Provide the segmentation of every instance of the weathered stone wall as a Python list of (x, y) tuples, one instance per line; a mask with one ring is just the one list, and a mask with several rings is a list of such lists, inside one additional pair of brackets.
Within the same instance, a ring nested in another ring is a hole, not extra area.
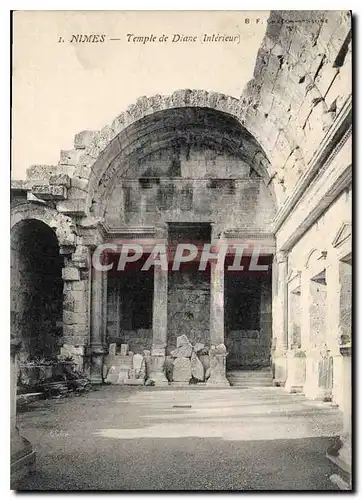
[(258, 54), (254, 72), (254, 77), (248, 84), (241, 97), (247, 108), (244, 124), (262, 146), (272, 166), (271, 178), (276, 195), (280, 205), (290, 195), (300, 178), (305, 174), (317, 148), (342, 109), (350, 97), (352, 81), (351, 74), (351, 17), (349, 11), (273, 11), (269, 19), (266, 34)]
[(166, 176), (171, 169), (176, 154), (170, 149), (160, 151), (159, 155), (154, 154), (142, 161), (139, 168), (139, 175), (152, 174), (155, 178), (147, 179), (129, 179), (121, 181), (114, 187), (107, 206), (105, 218), (109, 227), (118, 227), (122, 224), (137, 225), (153, 225), (162, 221), (173, 222), (206, 222), (215, 221), (218, 230), (237, 227), (244, 228), (249, 231), (268, 231), (274, 214), (274, 209), (272, 197), (262, 179), (243, 161), (226, 153), (219, 152), (206, 148), (188, 149), (188, 157), (182, 149), (177, 158), (179, 165), (177, 174), (170, 179)]
[[(152, 345), (152, 310), (153, 288), (153, 280), (148, 277), (147, 283), (143, 282), (138, 278), (128, 280), (128, 285), (124, 286), (124, 278), (120, 275), (108, 277), (107, 296), (107, 309), (106, 344), (116, 343), (119, 347), (122, 344), (128, 344), (132, 352), (142, 354), (144, 349), (151, 349)], [(143, 314), (148, 327), (147, 328), (145, 323), (144, 327), (135, 328), (135, 316), (140, 316)], [(144, 273), (137, 277), (142, 278)], [(148, 301), (147, 309), (145, 302)]]
[[(227, 369), (258, 369), (270, 366), (270, 353), (272, 333), (271, 288), (270, 276), (260, 280), (254, 279), (238, 279), (225, 277), (227, 285), (225, 292), (225, 344), (228, 350)], [(236, 324), (240, 324), (239, 328), (235, 328)]]
[(174, 272), (169, 275), (168, 286), (168, 320), (167, 324), (168, 332), (167, 344), (170, 351), (177, 347), (176, 341), (178, 336), (185, 334), (193, 345), (198, 342), (204, 343), (206, 346), (210, 346), (210, 335), (209, 331), (210, 311), (210, 276), (207, 276), (203, 273), (182, 271), (184, 272)]

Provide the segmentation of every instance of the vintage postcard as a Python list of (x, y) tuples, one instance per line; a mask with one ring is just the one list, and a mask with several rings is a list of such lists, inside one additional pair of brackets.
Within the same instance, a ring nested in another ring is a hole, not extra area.
[(349, 11), (15, 11), (12, 16), (11, 327), (11, 489), (22, 491), (86, 491), (319, 491), (352, 489), (351, 358), (352, 272), (351, 226), (352, 222), (352, 16)]

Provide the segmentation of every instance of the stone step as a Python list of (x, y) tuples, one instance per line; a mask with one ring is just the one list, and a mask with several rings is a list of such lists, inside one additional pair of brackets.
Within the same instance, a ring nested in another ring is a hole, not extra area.
[(266, 382), (274, 380), (271, 378), (273, 377), (240, 377), (228, 376), (227, 374), (227, 379), (230, 380), (246, 382), (252, 381), (261, 382)]
[(273, 385), (273, 380), (272, 375), (270, 371), (232, 371), (226, 373), (227, 378), (232, 386), (237, 387), (243, 388), (252, 387), (268, 387)]
[(254, 382), (256, 381), (248, 382), (237, 382), (230, 380), (229, 381), (231, 386), (234, 387), (242, 388), (261, 387), (272, 387), (272, 382)]
[(256, 379), (268, 379), (272, 378), (272, 375), (270, 371), (229, 371), (231, 372), (226, 372), (226, 376), (229, 378), (230, 377), (240, 379), (247, 379), (251, 378)]

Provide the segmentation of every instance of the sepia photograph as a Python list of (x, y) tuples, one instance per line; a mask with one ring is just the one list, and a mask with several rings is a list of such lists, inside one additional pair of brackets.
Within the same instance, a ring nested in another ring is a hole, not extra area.
[(20, 10), (11, 12), (11, 56), (12, 60), (10, 238), (10, 426), (11, 442), (10, 489), (19, 492), (53, 491), (136, 492), (353, 491), (352, 453), (352, 12), (348, 10), (193, 11), (151, 10)]

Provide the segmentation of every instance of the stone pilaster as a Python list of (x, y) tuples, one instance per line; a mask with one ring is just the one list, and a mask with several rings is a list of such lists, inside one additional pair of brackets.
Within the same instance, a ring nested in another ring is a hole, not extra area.
[(288, 255), (285, 251), (280, 251), (275, 254), (273, 265), (273, 347), (272, 351), (273, 375), (275, 385), (279, 385), (284, 386), (287, 378), (287, 359), (288, 337), (288, 305), (287, 301), (288, 287), (287, 283), (288, 273)]
[(106, 350), (104, 345), (105, 339), (105, 313), (107, 273), (106, 271), (101, 271), (94, 268), (93, 267), (91, 275), (91, 337), (90, 354), (91, 360), (90, 375), (93, 383), (102, 383), (103, 379), (103, 361)]
[(89, 277), (89, 269), (90, 265), (89, 252), (88, 248), (82, 245), (78, 245), (74, 253), (66, 255), (64, 248), (62, 253), (65, 255), (65, 266), (62, 271), (62, 276), (64, 284), (63, 291), (63, 337), (60, 352), (61, 356), (72, 356), (76, 364), (78, 370), (82, 371), (85, 368), (84, 363), (85, 352), (89, 343), (89, 296), (90, 292)]
[[(161, 269), (161, 267), (156, 265), (154, 268), (154, 286), (153, 309), (153, 337), (151, 355), (151, 364), (149, 377), (154, 381), (156, 385), (165, 385), (169, 383), (165, 375), (165, 351), (167, 343), (167, 315), (168, 293), (168, 271)], [(161, 235), (166, 240), (166, 233), (164, 227)]]
[(327, 306), (329, 286), (326, 281), (326, 269), (328, 266), (327, 251), (315, 251), (310, 254), (306, 265), (302, 273), (301, 286), (301, 302), (303, 314), (302, 317), (303, 347), (306, 353), (306, 378), (303, 390), (305, 396), (311, 399), (325, 401), (331, 400), (332, 394), (332, 366), (333, 360), (330, 355), (327, 341), (328, 335), (327, 326), (328, 308)]

